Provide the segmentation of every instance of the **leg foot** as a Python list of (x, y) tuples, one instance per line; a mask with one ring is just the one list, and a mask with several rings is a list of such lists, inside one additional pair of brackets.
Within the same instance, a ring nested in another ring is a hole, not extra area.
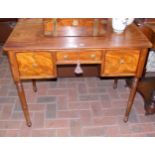
[(30, 118), (27, 104), (24, 91), (22, 84), (19, 80), (17, 83), (16, 81), (16, 85), (18, 93), (21, 103), (22, 108), (26, 121), (27, 125), (30, 127), (32, 124)]
[(116, 89), (117, 87), (118, 80), (116, 79), (114, 79), (113, 89)]
[(32, 125), (31, 121), (30, 123), (29, 121), (27, 124), (28, 127), (31, 127)]
[(127, 122), (128, 120), (129, 115), (133, 104), (134, 98), (136, 94), (137, 87), (139, 79), (137, 78), (136, 77), (133, 81), (131, 91), (130, 89), (130, 93), (128, 101), (126, 110), (124, 118), (124, 122)]
[(128, 121), (128, 117), (126, 115), (123, 120), (125, 123)]
[(146, 116), (150, 114), (146, 111), (145, 114)]

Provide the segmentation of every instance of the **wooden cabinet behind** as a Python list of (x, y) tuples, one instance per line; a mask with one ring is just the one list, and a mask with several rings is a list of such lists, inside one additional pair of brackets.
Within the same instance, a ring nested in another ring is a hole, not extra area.
[(15, 18), (0, 18), (0, 44), (6, 43), (5, 42), (9, 36), (13, 29), (17, 21), (17, 19)]

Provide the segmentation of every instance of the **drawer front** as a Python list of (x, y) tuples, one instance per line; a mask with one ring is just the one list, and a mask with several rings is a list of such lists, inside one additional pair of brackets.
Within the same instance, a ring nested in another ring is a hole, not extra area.
[(42, 78), (40, 77), (46, 78), (55, 77), (56, 75), (55, 66), (53, 61), (53, 57), (51, 53), (45, 52), (24, 52), (22, 53), (16, 53), (16, 56), (19, 69), (20, 77), (21, 79), (34, 78)]
[(115, 51), (117, 50), (110, 50), (112, 51), (107, 51), (105, 55), (105, 60), (103, 68), (103, 71), (102, 71), (104, 75), (109, 75), (111, 76), (116, 75), (120, 76), (127, 75), (135, 75), (136, 73), (139, 57), (140, 51), (136, 50), (121, 50)]
[(81, 62), (94, 63), (100, 63), (101, 61), (101, 51), (87, 51), (83, 52), (80, 52), (79, 55), (80, 55), (79, 58)]
[(62, 52), (57, 52), (57, 63), (60, 64), (76, 64), (78, 60), (79, 61), (80, 61), (81, 64), (92, 64), (101, 63), (101, 51), (74, 51), (66, 52), (60, 51)]
[(78, 58), (78, 53), (76, 52), (68, 52), (60, 51), (62, 52), (57, 52), (56, 56), (57, 58), (57, 63), (60, 64), (69, 64), (76, 63)]

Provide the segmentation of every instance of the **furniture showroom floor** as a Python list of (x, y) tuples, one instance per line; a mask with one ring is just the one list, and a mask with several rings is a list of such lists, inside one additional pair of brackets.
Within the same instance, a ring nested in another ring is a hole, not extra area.
[(31, 118), (32, 122), (32, 127), (27, 127), (20, 104), (15, 86), (12, 79), (7, 58), (4, 54), (0, 59), (0, 136), (71, 136), (155, 136), (155, 115), (149, 116), (145, 116), (143, 108), (144, 104), (141, 96), (137, 93), (128, 123), (123, 123), (123, 117), (129, 93), (129, 88), (124, 87), (125, 81), (119, 79), (118, 88), (114, 90), (112, 86), (113, 84), (113, 80), (101, 80), (97, 77), (81, 78), (60, 78), (56, 81), (37, 81), (38, 92), (33, 92), (31, 81), (27, 82), (23, 82)]

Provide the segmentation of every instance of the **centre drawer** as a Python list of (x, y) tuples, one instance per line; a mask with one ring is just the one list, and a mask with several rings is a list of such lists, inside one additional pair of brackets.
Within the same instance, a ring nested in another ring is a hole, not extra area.
[(91, 64), (96, 64), (101, 62), (101, 58), (102, 52), (100, 51), (75, 51), (71, 52), (73, 51), (68, 52), (64, 51), (66, 52), (60, 51), (62, 52), (57, 52), (57, 64), (76, 64), (78, 60), (79, 61), (80, 61), (81, 64), (86, 64), (84, 63)]

